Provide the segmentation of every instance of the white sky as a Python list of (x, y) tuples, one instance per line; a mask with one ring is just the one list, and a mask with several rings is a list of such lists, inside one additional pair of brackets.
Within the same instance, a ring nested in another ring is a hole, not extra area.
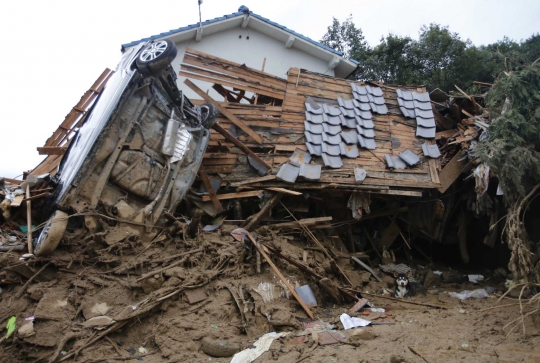
[[(0, 144), (0, 176), (14, 177), (35, 166), (45, 157), (38, 155), (36, 147), (41, 146), (106, 67), (113, 69), (120, 57), (120, 45), (134, 40), (198, 22), (197, 0), (128, 0), (96, 0), (89, 2), (69, 0), (20, 0), (16, 1), (3, 1), (0, 7), (0, 33), (4, 39), (0, 53), (1, 86), (0, 91), (0, 121), (2, 138)], [(422, 24), (437, 23), (450, 26), (450, 30), (459, 33), (463, 39), (471, 39), (475, 45), (492, 43), (506, 36), (515, 40), (525, 39), (540, 30), (540, 0), (489, 1), (467, 0), (440, 1), (426, 0), (350, 0), (346, 1), (326, 0), (276, 0), (272, 1), (238, 0), (228, 1), (204, 0), (201, 13), (204, 20), (236, 12), (240, 5), (247, 5), (251, 11), (316, 40), (322, 37), (335, 15), (341, 22), (351, 13), (356, 25), (361, 28), (370, 45), (378, 44), (380, 37), (391, 32), (416, 38)]]

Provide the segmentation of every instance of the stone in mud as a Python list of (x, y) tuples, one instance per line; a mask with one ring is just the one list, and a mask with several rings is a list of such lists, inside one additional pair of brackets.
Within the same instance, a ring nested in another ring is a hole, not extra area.
[(202, 339), (201, 345), (201, 349), (208, 355), (215, 357), (231, 357), (240, 350), (240, 346), (237, 344), (229, 342), (222, 340), (214, 340), (210, 338), (206, 337)]

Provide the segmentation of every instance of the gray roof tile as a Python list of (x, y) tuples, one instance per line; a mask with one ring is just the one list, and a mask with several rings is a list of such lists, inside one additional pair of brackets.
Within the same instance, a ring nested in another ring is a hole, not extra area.
[(322, 147), (322, 152), (332, 156), (339, 156), (341, 153), (340, 145), (334, 145), (323, 142)]
[(344, 99), (340, 97), (338, 97), (338, 103), (340, 106), (341, 107), (347, 109), (352, 109), (354, 108), (354, 104), (352, 99)]
[(433, 158), (438, 158), (441, 154), (439, 149), (437, 145), (434, 145), (422, 144), (422, 149), (425, 156)]
[(310, 154), (313, 155), (317, 156), (321, 156), (322, 152), (322, 146), (320, 145), (314, 144), (307, 142), (306, 141), (306, 145)]
[(343, 117), (344, 119), (343, 115), (333, 116), (325, 113), (324, 115), (323, 113), (323, 121), (332, 125), (341, 125), (342, 123)]
[(436, 127), (429, 128), (425, 128), (421, 126), (417, 126), (416, 135), (417, 136), (430, 139), (435, 137), (436, 129)]
[(408, 118), (414, 118), (416, 117), (416, 113), (414, 108), (412, 109), (410, 109), (403, 107), (400, 106), (400, 109), (404, 116)]
[(358, 183), (363, 182), (367, 175), (367, 171), (361, 167), (355, 166), (354, 169), (355, 181)]
[(381, 88), (379, 87), (372, 86), (366, 85), (366, 88), (369, 94), (371, 94), (375, 96), (383, 96), (383, 92)]
[(422, 102), (426, 102), (430, 103), (430, 98), (429, 93), (425, 92), (423, 93), (413, 92), (413, 96), (414, 100), (420, 101)]
[(341, 155), (345, 156), (349, 158), (358, 158), (359, 154), (358, 148), (356, 144), (346, 145), (348, 144), (342, 143), (341, 142), (340, 147)]
[(357, 135), (358, 135), (356, 130), (343, 130), (340, 135), (345, 143), (350, 144), (357, 144), (358, 142)]
[(371, 109), (369, 102), (356, 102), (355, 105), (355, 109), (363, 111), (370, 111)]
[(350, 118), (355, 117), (355, 111), (354, 106), (352, 109), (340, 108), (343, 115), (343, 116), (348, 117)]
[(323, 113), (323, 109), (320, 105), (316, 104), (319, 107), (313, 107), (313, 105), (309, 102), (305, 102), (306, 110), (311, 113), (313, 114), (317, 114), (319, 115)]
[(425, 110), (432, 110), (432, 107), (430, 102), (426, 102), (415, 100), (413, 101), (416, 109)]
[(413, 97), (412, 92), (406, 90), (398, 89), (396, 90), (398, 98), (400, 98), (404, 100), (412, 101), (413, 99)]
[(305, 178), (306, 179), (312, 180), (316, 180), (320, 179), (321, 175), (321, 169), (322, 169), (321, 165), (311, 164), (302, 164), (300, 167), (299, 175)]
[(340, 135), (331, 135), (323, 132), (322, 136), (322, 140), (327, 143), (334, 145), (339, 145), (340, 141), (341, 143), (341, 139)]
[(370, 119), (362, 119), (358, 118), (357, 121), (358, 124), (364, 128), (369, 129), (373, 129), (374, 127), (374, 122)]
[(333, 156), (323, 153), (322, 154), (322, 158), (325, 165), (326, 166), (333, 168), (341, 168), (343, 165), (343, 163), (340, 157), (338, 156)]
[(296, 166), (300, 166), (300, 165), (309, 163), (311, 160), (311, 156), (309, 152), (301, 149), (297, 148), (289, 159), (289, 163)]
[(323, 114), (319, 115), (313, 114), (307, 111), (305, 112), (306, 118), (306, 120), (312, 123), (319, 124), (321, 124), (323, 121)]
[(332, 125), (325, 123), (323, 123), (322, 127), (325, 133), (332, 135), (335, 135), (341, 132), (342, 131), (341, 126), (342, 125)]
[(366, 95), (362, 95), (356, 92), (353, 92), (354, 99), (354, 103), (356, 107), (361, 107), (356, 104), (360, 103), (367, 103), (369, 102), (369, 98), (366, 93)]
[(399, 156), (397, 156), (387, 155), (389, 154), (385, 155), (385, 159), (389, 168), (396, 169), (404, 169), (406, 168), (406, 164), (401, 160)]
[(367, 93), (367, 91), (366, 86), (361, 86), (354, 83), (351, 83), (351, 86), (353, 91), (358, 93), (362, 95), (366, 95)]
[(417, 125), (418, 125), (429, 128), (437, 126), (436, 125), (434, 118), (425, 119), (425, 118), (420, 117), (416, 117)]
[(322, 124), (314, 124), (310, 122), (306, 121), (304, 121), (304, 125), (305, 129), (306, 130), (312, 133), (317, 134), (321, 134), (323, 130), (323, 128)]
[(360, 126), (357, 126), (357, 132), (365, 138), (374, 138), (375, 136), (374, 130), (372, 129), (367, 129)]
[(383, 105), (385, 104), (385, 101), (383, 97), (381, 96), (377, 96), (369, 94), (368, 96), (370, 100), (370, 104)]
[(281, 167), (276, 176), (277, 179), (290, 183), (294, 183), (299, 174), (300, 168), (287, 163), (286, 163), (281, 166)]
[(358, 140), (360, 144), (360, 146), (367, 149), (372, 150), (376, 149), (376, 143), (374, 139), (366, 138), (365, 139), (362, 135), (358, 135)]
[(415, 112), (416, 112), (416, 116), (426, 119), (434, 118), (433, 109), (427, 110), (416, 109)]
[(372, 114), (368, 109), (367, 111), (361, 110), (357, 108), (355, 108), (356, 115), (363, 119), (367, 120), (371, 120), (372, 118)]
[(305, 131), (304, 134), (306, 138), (307, 142), (314, 144), (320, 145), (321, 144), (323, 140), (322, 138), (322, 134), (313, 134), (308, 131)]
[(414, 101), (410, 100), (406, 100), (398, 98), (398, 103), (400, 106), (405, 108), (415, 110)]
[(323, 104), (324, 113), (333, 116), (337, 116), (341, 115), (341, 111), (339, 107)]
[(343, 127), (354, 128), (356, 127), (356, 118), (351, 118), (343, 117), (342, 121), (342, 125)]
[(414, 153), (409, 149), (405, 149), (404, 151), (399, 154), (399, 157), (408, 164), (408, 165), (413, 166), (419, 163), (420, 162), (420, 158)]
[(388, 113), (388, 109), (386, 105), (385, 104), (381, 105), (376, 105), (378, 104), (371, 103), (370, 106), (371, 104), (372, 111), (382, 115), (382, 114), (386, 114)]

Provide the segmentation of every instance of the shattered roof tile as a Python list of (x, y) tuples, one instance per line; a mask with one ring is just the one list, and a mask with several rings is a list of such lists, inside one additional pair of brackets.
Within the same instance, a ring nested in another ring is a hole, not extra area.
[(322, 142), (323, 141), (322, 134), (315, 134), (308, 132), (310, 131), (305, 131), (304, 134), (306, 138), (307, 142), (314, 144), (320, 145)]
[(319, 107), (313, 107), (312, 103), (308, 102), (305, 102), (306, 110), (311, 113), (314, 114), (321, 115), (323, 112), (323, 108), (319, 106), (321, 105), (315, 104)]
[(342, 131), (341, 126), (342, 125), (332, 125), (325, 123), (322, 124), (322, 129), (323, 129), (325, 133), (332, 135), (336, 135), (340, 132)]
[(340, 168), (343, 166), (343, 162), (339, 156), (332, 156), (325, 153), (322, 153), (322, 158), (325, 165), (326, 166), (333, 168)]
[(338, 103), (340, 106), (341, 107), (347, 109), (353, 109), (354, 107), (354, 105), (353, 100), (347, 99), (347, 100), (340, 97), (338, 97)]
[(425, 118), (420, 117), (416, 117), (417, 125), (428, 128), (435, 127), (436, 125), (434, 118), (425, 119)]
[(423, 102), (427, 102), (430, 103), (430, 100), (429, 93), (425, 92), (423, 93), (413, 92), (413, 96), (414, 100)]
[(332, 145), (339, 145), (340, 141), (341, 143), (341, 139), (340, 135), (331, 135), (323, 132), (322, 137), (322, 141)]
[(339, 147), (340, 147), (341, 155), (345, 156), (349, 158), (357, 158), (359, 155), (357, 144), (354, 144), (348, 145), (344, 143), (341, 143)]
[(436, 131), (436, 127), (426, 128), (421, 126), (417, 126), (416, 135), (417, 136), (425, 138), (434, 138), (435, 136)]
[(361, 167), (355, 166), (354, 169), (355, 181), (358, 183), (363, 182), (367, 175), (367, 171)]
[(301, 149), (297, 148), (289, 159), (289, 163), (296, 166), (301, 166), (302, 164), (306, 164), (310, 162), (311, 161), (311, 157), (310, 153)]
[(340, 145), (334, 145), (323, 142), (322, 147), (322, 152), (332, 156), (339, 156), (341, 153)]
[(338, 125), (342, 124), (342, 121), (344, 117), (340, 114), (336, 116), (334, 116), (326, 113), (322, 115), (323, 117), (323, 121), (332, 125)]
[(310, 113), (310, 112), (307, 111), (305, 112), (306, 120), (312, 123), (319, 124), (321, 124), (322, 123), (324, 118), (322, 117), (324, 116), (323, 114), (319, 115)]
[(304, 124), (305, 130), (310, 132), (311, 133), (316, 134), (320, 134), (323, 132), (323, 128), (322, 124), (314, 124), (310, 122), (306, 121), (304, 121)]
[(323, 104), (324, 113), (333, 116), (337, 116), (341, 115), (341, 111), (339, 107), (331, 106), (332, 105)]
[(355, 128), (357, 123), (356, 118), (351, 118), (343, 117), (342, 122), (342, 126), (345, 127), (351, 128)]
[(305, 179), (314, 180), (319, 180), (321, 176), (321, 169), (322, 169), (321, 165), (311, 164), (302, 164), (300, 167), (299, 175), (305, 178)]
[(358, 133), (366, 138), (374, 138), (375, 136), (374, 130), (361, 127), (362, 126), (357, 126), (357, 131)]
[(322, 146), (320, 145), (314, 144), (307, 142), (306, 141), (306, 145), (310, 154), (313, 155), (317, 156), (321, 156), (322, 152)]
[(341, 136), (344, 142), (348, 144), (357, 144), (358, 142), (357, 135), (358, 135), (356, 130), (345, 130), (341, 132)]
[(397, 93), (398, 98), (400, 98), (407, 101), (412, 101), (413, 99), (412, 92), (400, 89), (397, 89), (396, 93)]
[(361, 146), (362, 147), (367, 149), (372, 150), (376, 149), (376, 143), (374, 139), (366, 138), (365, 139), (362, 135), (358, 135), (358, 140)]
[(340, 108), (343, 115), (343, 116), (348, 117), (350, 118), (355, 117), (355, 111), (354, 107), (351, 109), (347, 109), (342, 107)]
[(406, 164), (403, 162), (399, 156), (397, 156), (387, 155), (389, 154), (385, 155), (385, 159), (389, 168), (396, 169), (404, 169), (406, 168)]
[(399, 154), (399, 157), (408, 164), (408, 165), (413, 166), (419, 163), (420, 162), (420, 158), (414, 153), (409, 149), (405, 149), (404, 151)]
[(422, 144), (422, 149), (425, 156), (432, 158), (437, 158), (442, 155), (441, 154), (439, 149), (437, 145), (434, 145)]
[(276, 176), (277, 179), (290, 183), (294, 183), (299, 174), (300, 168), (287, 163), (286, 163), (281, 166), (281, 167)]

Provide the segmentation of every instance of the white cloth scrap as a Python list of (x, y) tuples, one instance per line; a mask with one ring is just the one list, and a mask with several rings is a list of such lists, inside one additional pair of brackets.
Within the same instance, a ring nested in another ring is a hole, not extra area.
[(350, 317), (348, 314), (344, 313), (340, 316), (340, 319), (343, 325), (345, 330), (357, 327), (364, 327), (370, 325), (371, 323), (370, 321), (360, 318), (354, 317)]
[(249, 348), (235, 354), (232, 359), (230, 363), (249, 363), (253, 361), (263, 354), (264, 352), (268, 351), (273, 341), (278, 338), (284, 336), (288, 335), (290, 333), (280, 333), (272, 332), (265, 334), (261, 337), (253, 344), (255, 348)]

